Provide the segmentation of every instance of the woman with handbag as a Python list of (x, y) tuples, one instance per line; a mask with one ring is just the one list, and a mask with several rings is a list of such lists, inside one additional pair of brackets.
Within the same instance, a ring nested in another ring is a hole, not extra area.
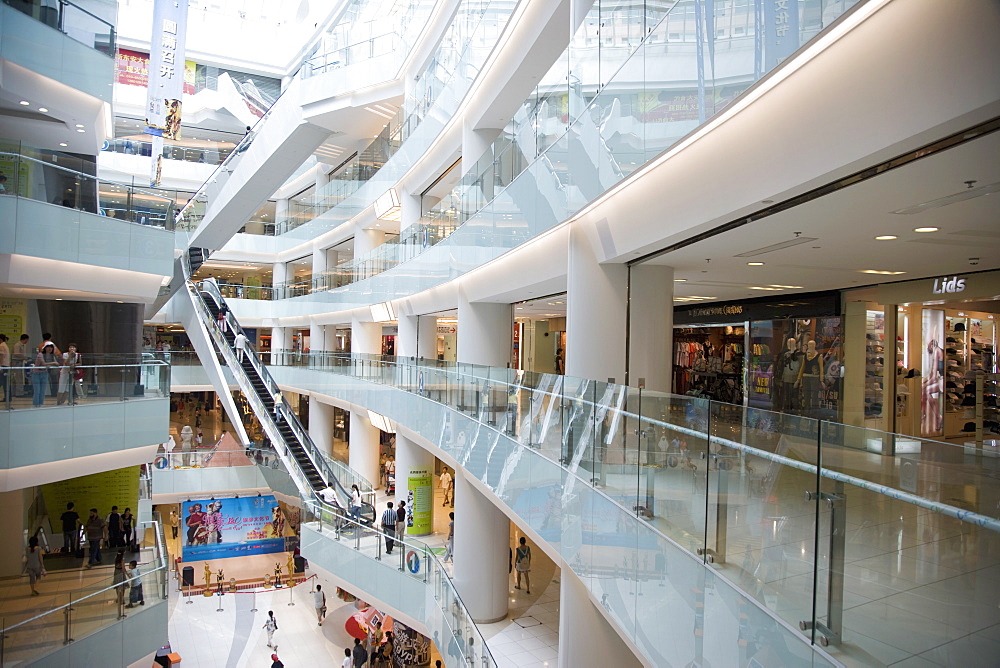
[(515, 562), (516, 580), (515, 589), (521, 589), (521, 576), (524, 575), (525, 583), (526, 593), (530, 595), (531, 548), (526, 543), (526, 539), (522, 536), (519, 540), (519, 544), (515, 552)]
[(67, 352), (62, 353), (62, 365), (60, 369), (58, 384), (57, 405), (62, 405), (66, 403), (68, 398), (70, 406), (76, 403), (78, 377), (82, 381), (82, 369), (77, 369), (82, 357), (77, 351), (76, 343), (69, 343)]

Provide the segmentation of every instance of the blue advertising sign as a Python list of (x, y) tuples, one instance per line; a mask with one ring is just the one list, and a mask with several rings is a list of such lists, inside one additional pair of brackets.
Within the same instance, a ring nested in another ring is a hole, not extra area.
[(765, 58), (765, 71), (770, 71), (797, 50), (799, 46), (799, 0), (763, 0), (765, 36), (764, 54)]
[(183, 561), (192, 561), (281, 552), (285, 550), (285, 537), (287, 524), (282, 509), (273, 495), (266, 496), (187, 501), (182, 504), (182, 511), (185, 527)]

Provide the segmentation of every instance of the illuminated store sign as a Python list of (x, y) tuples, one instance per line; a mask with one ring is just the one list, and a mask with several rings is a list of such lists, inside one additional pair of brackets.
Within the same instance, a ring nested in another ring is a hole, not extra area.
[(965, 287), (965, 279), (961, 279), (956, 276), (949, 278), (947, 277), (934, 279), (932, 294), (960, 293), (964, 291)]

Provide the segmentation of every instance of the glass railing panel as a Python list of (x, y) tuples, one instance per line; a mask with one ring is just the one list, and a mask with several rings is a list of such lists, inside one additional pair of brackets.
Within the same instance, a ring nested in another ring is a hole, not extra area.
[(61, 0), (57, 3), (43, 0), (2, 0), (8, 5), (44, 24), (62, 32), (76, 41), (113, 58), (116, 51), (116, 37), (114, 25), (116, 11), (112, 8), (109, 16), (99, 16), (91, 11), (68, 0)]

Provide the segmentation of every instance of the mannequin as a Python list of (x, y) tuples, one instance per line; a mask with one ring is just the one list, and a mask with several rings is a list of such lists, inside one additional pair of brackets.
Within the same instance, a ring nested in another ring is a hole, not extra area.
[(803, 409), (806, 413), (815, 411), (818, 406), (819, 389), (824, 379), (824, 360), (816, 349), (816, 343), (813, 339), (807, 342), (807, 347), (799, 373), (803, 396)]
[(185, 425), (181, 430), (180, 434), (181, 438), (182, 462), (182, 466), (186, 467), (190, 466), (190, 455), (192, 448), (192, 443), (194, 432), (190, 425)]
[(798, 407), (797, 394), (797, 388), (800, 382), (802, 362), (802, 355), (797, 349), (796, 339), (791, 337), (787, 339), (785, 350), (781, 354), (778, 361), (778, 368), (781, 369), (779, 378), (781, 391), (780, 410), (794, 410)]

